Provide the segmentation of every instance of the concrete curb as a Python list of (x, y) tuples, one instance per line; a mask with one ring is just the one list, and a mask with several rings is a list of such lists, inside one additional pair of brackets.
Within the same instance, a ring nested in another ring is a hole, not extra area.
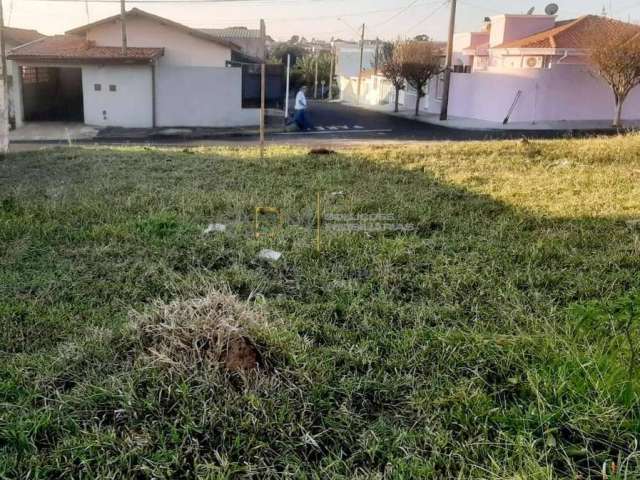
[[(153, 134), (146, 136), (128, 136), (108, 135), (102, 136), (98, 135), (92, 138), (73, 139), (70, 143), (68, 139), (57, 139), (11, 140), (9, 144), (41, 144), (70, 145), (79, 144), (83, 145), (113, 143), (134, 143), (139, 144), (147, 142), (151, 143), (166, 142), (179, 142), (205, 140), (227, 139), (236, 138), (259, 137), (259, 130), (236, 131), (230, 131), (210, 134), (192, 135), (167, 135)], [(286, 128), (272, 128), (265, 131), (266, 135), (287, 132)]]

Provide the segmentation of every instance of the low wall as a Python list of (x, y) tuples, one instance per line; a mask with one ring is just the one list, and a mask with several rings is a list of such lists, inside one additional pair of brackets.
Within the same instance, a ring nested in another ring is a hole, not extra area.
[(254, 126), (259, 124), (259, 109), (242, 109), (242, 68), (206, 67), (167, 67), (163, 66), (156, 69), (156, 123), (158, 127), (231, 127)]
[[(466, 74), (456, 73), (452, 74), (451, 94), (449, 112), (453, 116), (471, 118), (497, 122), (503, 121), (519, 90), (523, 92), (511, 117), (510, 122), (522, 122), (607, 120), (613, 119), (615, 107), (613, 93), (605, 82), (591, 73), (585, 65), (555, 65), (552, 69), (538, 70), (507, 70)], [(634, 90), (626, 101), (622, 117), (629, 120), (640, 120), (640, 87)]]
[(132, 127), (148, 128), (152, 126), (152, 79), (150, 66), (82, 66), (82, 79), (85, 123), (89, 125), (101, 126)]

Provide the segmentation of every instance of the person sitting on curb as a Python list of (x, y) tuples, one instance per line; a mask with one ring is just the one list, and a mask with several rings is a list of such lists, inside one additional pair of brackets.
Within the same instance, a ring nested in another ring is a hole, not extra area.
[(306, 97), (307, 87), (303, 85), (298, 92), (296, 96), (294, 109), (295, 109), (294, 121), (300, 130), (304, 131), (313, 129), (313, 125), (311, 123), (308, 118), (307, 110), (308, 106)]

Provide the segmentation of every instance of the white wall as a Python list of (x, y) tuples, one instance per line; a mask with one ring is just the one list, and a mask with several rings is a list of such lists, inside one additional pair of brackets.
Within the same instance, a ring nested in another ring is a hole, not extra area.
[[(227, 61), (231, 60), (231, 49), (227, 47), (196, 37), (178, 29), (142, 17), (128, 16), (127, 21), (127, 37), (128, 45), (132, 47), (165, 47), (165, 54), (158, 63), (163, 66), (197, 66), (224, 67)], [(122, 42), (121, 24), (118, 20), (111, 23), (100, 25), (87, 32), (87, 38), (102, 46), (121, 46)]]
[[(495, 73), (452, 74), (450, 112), (452, 116), (472, 118), (501, 122), (505, 117), (518, 91), (522, 91), (522, 95), (511, 117), (512, 122), (613, 120), (614, 112), (614, 99), (611, 90), (604, 81), (591, 74), (585, 66), (567, 65), (555, 65), (550, 69), (517, 69)], [(640, 88), (636, 88), (628, 98), (624, 108), (623, 119), (640, 120)]]
[[(360, 58), (361, 52), (359, 47), (341, 47), (337, 49), (336, 62), (336, 75), (339, 76), (351, 77), (359, 75), (360, 65)], [(363, 54), (363, 59), (362, 64), (363, 70), (369, 70), (373, 68), (375, 61), (375, 48), (365, 47)]]
[(242, 72), (240, 68), (171, 67), (164, 66), (157, 69), (157, 127), (220, 127), (253, 126), (259, 124), (259, 109), (242, 109)]
[[(102, 126), (114, 126), (134, 128), (152, 128), (153, 120), (152, 93), (152, 79), (151, 66), (82, 66), (82, 77), (84, 100), (84, 109), (85, 123), (89, 125)], [(109, 85), (115, 85), (117, 90), (113, 92), (109, 90)], [(101, 91), (96, 91), (94, 85), (101, 84)]]

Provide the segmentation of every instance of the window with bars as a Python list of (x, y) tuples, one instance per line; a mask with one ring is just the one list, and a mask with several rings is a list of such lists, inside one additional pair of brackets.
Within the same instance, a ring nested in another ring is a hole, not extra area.
[(37, 83), (37, 69), (34, 67), (28, 67), (22, 66), (21, 71), (23, 83), (28, 84), (32, 84)]
[(45, 68), (41, 68), (29, 66), (21, 66), (21, 72), (23, 83), (26, 84), (47, 83), (50, 80), (49, 69)]

